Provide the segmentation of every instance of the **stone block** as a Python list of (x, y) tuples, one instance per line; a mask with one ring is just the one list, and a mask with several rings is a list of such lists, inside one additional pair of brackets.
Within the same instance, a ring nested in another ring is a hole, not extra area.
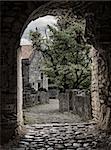
[(62, 112), (68, 112), (69, 110), (69, 92), (64, 92), (66, 93), (59, 93), (59, 111)]
[(38, 91), (38, 97), (40, 104), (50, 103), (49, 102), (49, 96), (48, 92), (44, 91)]
[(83, 120), (87, 120), (91, 119), (91, 100), (89, 96), (75, 96), (75, 95), (74, 93), (72, 97), (73, 105), (73, 112), (74, 114), (78, 114)]

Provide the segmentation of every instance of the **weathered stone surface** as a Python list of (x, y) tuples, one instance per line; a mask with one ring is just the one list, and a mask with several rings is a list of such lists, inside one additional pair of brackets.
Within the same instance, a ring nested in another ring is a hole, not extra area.
[(62, 112), (68, 112), (69, 110), (69, 93), (67, 92), (63, 93), (59, 93), (58, 100), (59, 98), (59, 111)]
[[(108, 120), (106, 121), (107, 115), (111, 114), (109, 110), (111, 104), (110, 100), (111, 94), (111, 64), (111, 53), (110, 55), (111, 49), (110, 50), (111, 40), (111, 29), (110, 31), (111, 23), (111, 17), (110, 12), (111, 8), (111, 2), (90, 2), (66, 1), (62, 1), (59, 3), (54, 1), (50, 3), (46, 1), (32, 1), (16, 2), (0, 1), (1, 7), (1, 20), (2, 24), (1, 29), (1, 41), (2, 45), (0, 58), (1, 60), (1, 109), (2, 115), (1, 134), (2, 143), (7, 142), (16, 132), (16, 128), (18, 127), (17, 106), (17, 49), (19, 45), (20, 38), (25, 28), (32, 19), (35, 19), (41, 16), (44, 16), (48, 14), (53, 15), (59, 15), (67, 13), (71, 8), (75, 14), (85, 16), (86, 20), (86, 35), (88, 39), (92, 39), (92, 43), (99, 52), (97, 56), (101, 58), (98, 61), (100, 67), (94, 68), (99, 70), (95, 72), (94, 78), (97, 79), (99, 74), (99, 81), (96, 80), (95, 84), (97, 85), (97, 88), (94, 88), (93, 92), (96, 91), (93, 98), (93, 117), (97, 122), (99, 118), (100, 123), (99, 127), (103, 129), (111, 128), (111, 122)], [(9, 111), (5, 109), (9, 104), (13, 105), (14, 110), (9, 108)], [(35, 16), (29, 15), (36, 10)], [(106, 111), (103, 110), (104, 103)], [(103, 100), (101, 105), (99, 100)], [(9, 118), (9, 113), (13, 117)], [(104, 53), (101, 53), (102, 49), (104, 50)], [(87, 32), (90, 35), (88, 37)], [(101, 113), (99, 112), (101, 107)], [(30, 19), (27, 18), (30, 16)], [(96, 107), (97, 105), (97, 109), (95, 109)], [(104, 116), (104, 112), (106, 112)], [(104, 14), (103, 11), (101, 11), (104, 10)]]
[(73, 143), (73, 147), (76, 148), (80, 147), (82, 145), (79, 143)]
[[(76, 90), (72, 89), (74, 90), (69, 89), (68, 91), (67, 89), (65, 93), (59, 93), (59, 111), (62, 112), (68, 111), (72, 110), (73, 113), (78, 115), (84, 120), (90, 120), (92, 118), (91, 111), (91, 101), (90, 96), (86, 95), (85, 91), (81, 90), (77, 89), (79, 90)], [(82, 128), (81, 126), (80, 128)]]
[(77, 148), (77, 150), (85, 150), (87, 149), (80, 147), (82, 148)]
[[(62, 124), (58, 124), (56, 130), (55, 128), (55, 124), (44, 125), (36, 125), (37, 124), (28, 127), (28, 130), (32, 129), (35, 134), (35, 136), (32, 136), (28, 131), (28, 135), (26, 132), (26, 134), (20, 141), (17, 145), (12, 145), (11, 148), (13, 149), (14, 147), (19, 148), (28, 148), (28, 150), (35, 148), (36, 149), (46, 149), (53, 150), (51, 149), (64, 150), (86, 150), (91, 150), (93, 149), (98, 150), (102, 148), (105, 150), (111, 150), (107, 148), (109, 148), (111, 143), (111, 139), (110, 134), (108, 137), (104, 132), (100, 132), (96, 130), (96, 129), (92, 131), (90, 127), (91, 124), (89, 122), (89, 125), (84, 123), (78, 123), (74, 124), (66, 124), (68, 125)], [(72, 128), (76, 126), (80, 126), (83, 128), (76, 128), (76, 132), (73, 132)], [(50, 134), (54, 131), (54, 132), (58, 132), (55, 137), (54, 134)], [(82, 135), (79, 140), (77, 138), (78, 135)], [(66, 131), (72, 131), (72, 134), (71, 134)], [(29, 141), (26, 141), (26, 139), (29, 139)], [(62, 136), (64, 134), (67, 136)], [(48, 135), (49, 136), (44, 136), (44, 135)], [(37, 126), (39, 127), (37, 128), (36, 128)], [(91, 125), (94, 126), (96, 125)], [(30, 140), (31, 138), (31, 142)], [(35, 128), (34, 127), (35, 125)]]
[[(49, 102), (48, 89), (48, 79), (41, 71), (42, 65), (41, 61), (43, 58), (43, 57), (40, 51), (36, 50), (33, 50), (33, 49), (32, 45), (22, 45), (21, 49), (22, 53), (22, 67), (23, 85), (23, 104), (24, 108), (32, 106), (41, 103), (39, 104), (47, 103)], [(46, 93), (45, 91), (41, 91), (38, 89), (42, 88), (46, 90)]]
[(74, 114), (78, 114), (83, 120), (90, 120), (92, 118), (91, 115), (91, 101), (90, 96), (81, 96), (75, 95), (73, 92), (72, 97), (72, 102), (73, 100), (72, 104), (73, 103), (72, 109), (73, 107), (73, 112)]

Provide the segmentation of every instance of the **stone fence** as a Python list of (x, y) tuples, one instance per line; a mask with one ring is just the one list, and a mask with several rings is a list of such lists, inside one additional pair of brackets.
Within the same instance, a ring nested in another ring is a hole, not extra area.
[(25, 91), (23, 95), (24, 95), (23, 100), (23, 108), (25, 108), (33, 106), (38, 104), (42, 104), (49, 103), (49, 96), (48, 91), (35, 91), (32, 87), (28, 86), (29, 87), (25, 88)]
[(70, 111), (75, 114), (79, 115), (83, 120), (87, 120), (91, 119), (91, 100), (90, 96), (85, 94), (86, 93), (82, 91), (80, 92), (81, 91), (78, 92), (74, 90), (68, 90), (64, 93), (59, 93), (59, 111), (62, 112)]
[(78, 114), (83, 120), (87, 120), (91, 119), (91, 107), (90, 100), (90, 96), (77, 96), (73, 95), (72, 97), (72, 101), (73, 105), (72, 104), (73, 109), (72, 110), (74, 114)]
[(49, 103), (49, 95), (47, 91), (38, 91), (38, 103), (41, 104)]
[(59, 93), (58, 100), (59, 98), (59, 111), (63, 113), (64, 112), (68, 112), (69, 110), (69, 92), (64, 92), (66, 93)]

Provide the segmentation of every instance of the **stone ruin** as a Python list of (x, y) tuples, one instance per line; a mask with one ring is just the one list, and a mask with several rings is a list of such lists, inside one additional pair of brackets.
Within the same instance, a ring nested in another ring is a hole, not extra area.
[(42, 67), (42, 63), (41, 62), (43, 58), (41, 53), (39, 51), (35, 50), (33, 50), (32, 45), (22, 45), (21, 49), (22, 51), (22, 67), (23, 85), (23, 106), (24, 108), (32, 106), (38, 104), (48, 103), (49, 102), (48, 91), (48, 79), (41, 71)]
[(66, 92), (64, 93), (60, 93), (59, 100), (59, 111), (62, 112), (67, 112), (71, 111), (72, 113), (76, 115), (76, 114), (80, 116), (82, 119), (83, 120), (88, 120), (92, 118), (91, 107), (91, 96), (86, 94), (86, 90), (74, 89), (70, 90), (66, 90)]
[(19, 44), (21, 35), (28, 24), (33, 20), (45, 15), (50, 15), (59, 16), (70, 10), (79, 17), (85, 18), (86, 22), (85, 32), (85, 36), (88, 42), (93, 45), (92, 53), (93, 57), (92, 62), (94, 64), (92, 67), (92, 82), (91, 93), (92, 103), (91, 101), (92, 109), (92, 114), (93, 118), (97, 124), (98, 128), (106, 131), (111, 131), (111, 70), (111, 1), (97, 1), (99, 2), (91, 1), (59, 1), (61, 2), (55, 1), (17, 1), (19, 2), (13, 1), (10, 2), (6, 1), (1, 1), (1, 20), (2, 24), (1, 29), (1, 51), (0, 55), (1, 63), (1, 89), (0, 87), (1, 93), (1, 101), (0, 105), (1, 109), (1, 121), (0, 119), (1, 127), (1, 142), (2, 144), (9, 141), (14, 135), (16, 135), (17, 131), (20, 130), (23, 123), (22, 106), (22, 84), (20, 72), (21, 72), (20, 61), (18, 56), (20, 55), (20, 46)]

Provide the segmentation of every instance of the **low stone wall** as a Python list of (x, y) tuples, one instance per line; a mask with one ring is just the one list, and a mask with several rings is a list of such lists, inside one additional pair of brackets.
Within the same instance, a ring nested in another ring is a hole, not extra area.
[(59, 98), (58, 96), (59, 100), (59, 111), (62, 112), (68, 112), (69, 110), (69, 93), (67, 92), (65, 93), (59, 93)]
[(48, 92), (44, 91), (38, 91), (38, 103), (41, 104), (49, 103), (49, 96)]
[(23, 99), (23, 108), (25, 108), (33, 106), (38, 104), (42, 104), (49, 103), (49, 97), (48, 92), (42, 91), (33, 91), (33, 89), (29, 88), (28, 87), (26, 91), (26, 88), (25, 91)]
[(25, 108), (33, 106), (37, 104), (38, 104), (38, 93), (37, 92), (35, 93), (31, 93), (31, 91), (29, 90), (27, 91), (25, 91), (23, 99), (23, 108)]
[(74, 114), (78, 114), (83, 120), (90, 120), (91, 118), (91, 102), (90, 104), (91, 100), (90, 102), (90, 96), (75, 96), (73, 93), (72, 98), (72, 105), (73, 109), (72, 110)]
[(73, 111), (71, 112), (78, 115), (84, 120), (88, 120), (92, 118), (91, 115), (92, 117), (91, 110), (91, 100), (90, 96), (86, 95), (85, 94), (83, 91), (81, 93), (80, 91), (78, 92), (74, 90), (67, 90), (66, 93), (59, 93), (59, 111), (62, 112), (69, 111)]

